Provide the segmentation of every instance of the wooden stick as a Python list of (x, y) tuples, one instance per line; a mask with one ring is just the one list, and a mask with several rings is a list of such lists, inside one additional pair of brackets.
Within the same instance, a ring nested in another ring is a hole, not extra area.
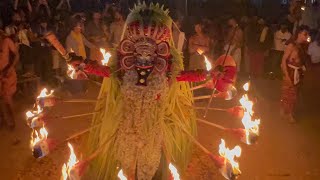
[[(228, 111), (228, 109), (216, 108), (209, 108), (209, 110), (220, 111)], [(201, 109), (202, 110), (206, 108), (204, 107), (194, 107), (194, 109)]]
[(85, 99), (71, 99), (69, 100), (64, 100), (61, 102), (68, 103), (95, 103), (99, 100)]
[(201, 119), (197, 119), (197, 121), (210, 126), (223, 130), (227, 130), (228, 129), (220, 125), (206, 121)]
[(206, 84), (203, 84), (190, 88), (191, 91), (203, 88), (207, 87), (206, 86)]
[(87, 79), (98, 86), (100, 86), (101, 88), (102, 85), (103, 84), (90, 79)]
[(195, 97), (192, 99), (197, 100), (208, 99), (212, 97), (209, 95), (204, 95), (206, 96), (201, 96)]
[[(216, 91), (216, 88), (213, 89), (213, 90), (210, 98), (206, 108), (205, 111), (204, 116), (202, 117), (206, 118), (208, 110), (208, 109), (210, 106), (213, 98)], [(216, 86), (216, 82), (218, 81), (215, 81), (215, 83), (214, 88)]]
[(186, 135), (188, 135), (192, 142), (198, 146), (202, 151), (208, 155), (209, 155), (213, 154), (198, 141), (192, 136), (189, 132), (182, 128), (182, 129)]
[(66, 139), (65, 138), (64, 142), (69, 141), (72, 139), (73, 139), (86, 133), (93, 129), (95, 129), (95, 128), (100, 126), (102, 124), (100, 123), (96, 125), (83, 130), (70, 136)]
[(94, 112), (92, 113), (87, 113), (75, 115), (65, 116), (59, 118), (66, 119), (68, 119), (78, 117), (86, 116), (91, 115), (93, 115), (98, 112)]

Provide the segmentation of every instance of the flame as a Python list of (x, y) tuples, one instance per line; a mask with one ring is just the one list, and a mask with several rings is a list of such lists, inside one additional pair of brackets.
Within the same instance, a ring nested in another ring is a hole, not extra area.
[(199, 49), (198, 47), (197, 52), (200, 56), (201, 55), (204, 53), (204, 49), (203, 51), (200, 47)]
[(112, 55), (108, 52), (106, 52), (106, 50), (102, 48), (100, 48), (100, 52), (102, 53), (104, 59), (102, 61), (102, 65), (104, 65), (104, 66), (108, 65), (109, 60), (111, 56)]
[(118, 174), (118, 178), (121, 180), (127, 180), (127, 179), (124, 174), (122, 169), (121, 169)]
[(257, 134), (255, 135), (259, 135), (259, 131), (260, 119), (258, 119), (252, 120), (252, 116), (254, 112), (253, 109), (253, 102), (249, 100), (247, 95), (245, 95), (239, 100), (241, 104), (244, 108), (245, 110), (244, 115), (242, 119), (242, 124), (244, 125), (246, 132), (246, 143), (249, 144), (250, 144), (249, 137), (250, 133)]
[(70, 150), (70, 156), (67, 164), (65, 163), (63, 164), (62, 171), (62, 179), (65, 180), (70, 176), (71, 169), (75, 166), (78, 162), (77, 158), (74, 152), (73, 146), (69, 143), (68, 142), (68, 146)]
[(219, 152), (220, 156), (224, 157), (227, 160), (225, 161), (229, 161), (232, 166), (233, 170), (236, 171), (240, 172), (239, 167), (239, 163), (234, 160), (234, 157), (240, 157), (241, 153), (241, 148), (239, 146), (235, 146), (234, 149), (231, 150), (225, 146), (225, 142), (222, 138), (219, 147)]
[(306, 7), (305, 6), (301, 6), (301, 10), (305, 11)]
[(250, 133), (252, 133), (258, 135), (259, 135), (259, 131), (260, 119), (257, 119), (252, 121), (252, 119), (251, 115), (247, 112), (245, 112), (243, 117), (242, 120), (242, 124), (244, 125), (246, 132), (246, 143), (249, 144), (250, 144), (249, 137)]
[(45, 87), (42, 91), (41, 89), (40, 95), (36, 98), (42, 98), (50, 96), (54, 93), (54, 89), (53, 91), (52, 89), (48, 95), (48, 91)]
[(212, 66), (210, 62), (206, 56), (204, 56), (205, 58), (205, 63), (207, 71), (210, 71), (212, 68)]
[(311, 38), (310, 35), (307, 39), (307, 43), (308, 41), (310, 44), (311, 40)]
[(62, 169), (62, 178), (60, 179), (65, 180), (67, 180), (68, 176), (67, 172), (67, 168), (66, 164), (63, 164)]
[(249, 91), (250, 85), (250, 83), (248, 82), (244, 84), (243, 87), (243, 88), (245, 91)]
[(180, 180), (180, 176), (176, 168), (175, 169), (175, 165), (174, 167), (170, 162), (169, 167), (169, 168), (171, 172), (173, 179), (174, 180)]
[(38, 105), (37, 106), (37, 110), (35, 111), (27, 111), (26, 113), (27, 121), (29, 118), (33, 118), (41, 113), (42, 113), (43, 109)]
[[(40, 137), (39, 134), (37, 131), (33, 131), (31, 135), (31, 139), (30, 143), (31, 147), (33, 147), (39, 142), (43, 140), (47, 139), (48, 135), (48, 133), (45, 127), (42, 127), (40, 130)], [(35, 133), (35, 138), (34, 136)]]
[(74, 53), (74, 51), (71, 47), (70, 52), (73, 53)]
[(27, 111), (26, 114), (27, 119), (30, 118), (31, 118), (35, 116), (36, 115), (31, 112), (31, 111)]
[(247, 95), (243, 95), (241, 99), (239, 101), (240, 103), (244, 108), (247, 112), (249, 112), (250, 115), (253, 115), (254, 111), (253, 113), (253, 102), (249, 100), (248, 96)]
[(68, 64), (68, 68), (67, 72), (68, 76), (72, 79), (76, 79), (77, 77), (76, 71), (72, 66)]

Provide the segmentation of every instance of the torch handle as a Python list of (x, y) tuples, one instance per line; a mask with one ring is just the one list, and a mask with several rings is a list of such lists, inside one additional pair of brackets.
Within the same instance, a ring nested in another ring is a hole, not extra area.
[(46, 40), (47, 38), (48, 42), (49, 42), (53, 45), (62, 56), (68, 61), (70, 60), (70, 58), (67, 51), (66, 50), (60, 42), (56, 36), (53, 32), (49, 32), (45, 35), (44, 36)]
[(222, 130), (226, 130), (228, 129), (220, 125), (206, 121), (201, 119), (197, 119), (197, 121), (202, 123), (205, 124), (209, 125), (210, 126), (215, 127)]
[(183, 132), (187, 135), (188, 135), (189, 139), (196, 145), (205, 153), (208, 155), (211, 155), (211, 152), (201, 144), (200, 143), (200, 142), (195, 139), (190, 133), (183, 128), (182, 127)]

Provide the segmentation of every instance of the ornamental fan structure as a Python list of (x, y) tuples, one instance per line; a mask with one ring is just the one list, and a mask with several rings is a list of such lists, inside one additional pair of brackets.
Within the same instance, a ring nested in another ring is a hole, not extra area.
[(168, 165), (167, 159), (173, 160), (178, 167), (182, 169), (186, 168), (191, 151), (191, 142), (181, 128), (185, 129), (194, 136), (196, 132), (196, 117), (192, 105), (193, 98), (187, 82), (177, 82), (176, 78), (183, 69), (183, 60), (179, 52), (174, 48), (171, 36), (171, 28), (172, 20), (168, 15), (168, 11), (164, 11), (158, 4), (142, 4), (136, 5), (127, 18), (124, 36), (117, 49), (117, 56), (113, 56), (109, 64), (110, 68), (115, 70), (122, 69), (119, 73), (104, 79), (96, 109), (105, 109), (100, 113), (96, 114), (93, 119), (93, 124), (102, 123), (101, 128), (90, 133), (88, 146), (90, 154), (107, 139), (116, 134), (111, 142), (106, 145), (103, 155), (98, 156), (93, 163), (92, 173), (99, 179), (116, 179), (117, 167), (121, 167), (127, 176), (139, 179), (151, 180), (156, 174), (165, 175)]
[[(67, 52), (52, 33), (46, 35), (47, 40), (60, 52), (67, 61), (71, 72), (83, 72), (104, 77), (94, 111), (91, 127), (87, 142), (83, 152), (87, 159), (80, 162), (71, 168), (70, 172), (78, 172), (73, 177), (81, 177), (85, 167), (89, 164), (86, 174), (90, 179), (109, 180), (117, 179), (118, 172), (123, 173), (129, 179), (145, 180), (160, 179), (172, 179), (168, 173), (169, 168), (174, 164), (180, 172), (184, 172), (190, 159), (193, 144), (197, 145), (214, 160), (219, 169), (226, 169), (223, 173), (227, 179), (232, 179), (238, 175), (234, 169), (233, 156), (240, 156), (241, 150), (233, 154), (233, 150), (226, 149), (220, 156), (214, 156), (199, 143), (195, 139), (197, 128), (197, 119), (192, 91), (198, 88), (190, 88), (190, 82), (204, 82), (199, 88), (207, 87), (215, 90), (209, 98), (218, 97), (229, 99), (234, 96), (234, 85), (236, 74), (236, 69), (234, 61), (230, 56), (221, 56), (212, 70), (195, 70), (185, 71), (183, 67), (183, 58), (174, 46), (172, 35), (172, 20), (168, 14), (170, 12), (157, 4), (138, 3), (131, 11), (127, 18), (121, 42), (113, 52), (108, 64), (103, 66), (96, 61), (88, 60)], [(225, 111), (240, 117), (244, 108), (238, 107)], [(245, 137), (246, 130), (239, 129), (230, 131)], [(246, 121), (250, 124), (250, 118)], [(230, 129), (220, 128), (226, 130)]]

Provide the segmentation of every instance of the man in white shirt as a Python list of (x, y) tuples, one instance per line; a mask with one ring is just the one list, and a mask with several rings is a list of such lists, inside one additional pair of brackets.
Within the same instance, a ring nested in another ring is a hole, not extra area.
[(318, 33), (318, 34), (315, 41), (310, 44), (308, 50), (308, 54), (310, 55), (312, 64), (317, 64), (319, 63), (320, 65), (320, 33)]
[(288, 27), (286, 24), (282, 23), (280, 26), (280, 29), (274, 33), (274, 46), (270, 52), (269, 61), (269, 74), (271, 78), (281, 78), (281, 71), (280, 67), (281, 61), (284, 51), (286, 47), (286, 42), (291, 38), (292, 34), (288, 31)]

